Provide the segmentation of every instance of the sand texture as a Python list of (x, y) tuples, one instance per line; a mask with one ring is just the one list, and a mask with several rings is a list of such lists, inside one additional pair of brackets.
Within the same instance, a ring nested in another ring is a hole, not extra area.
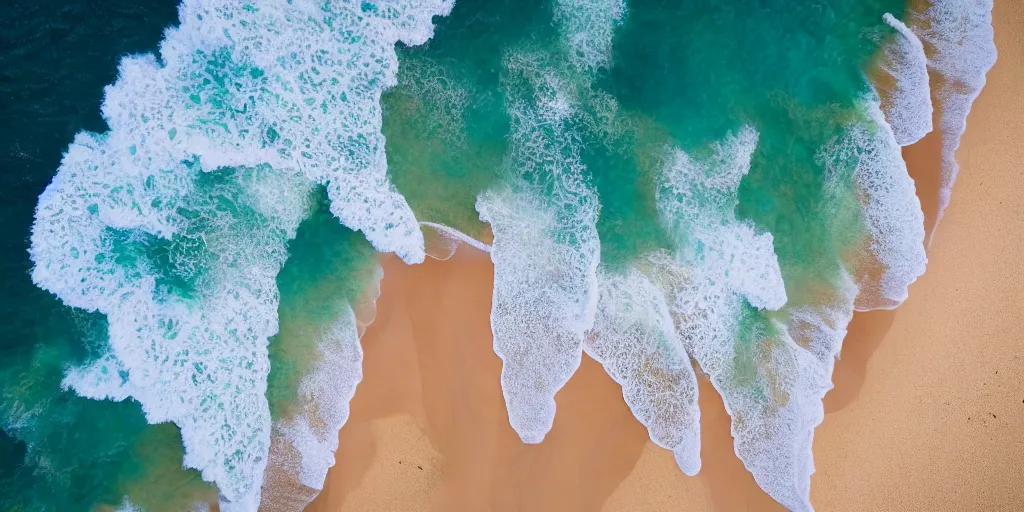
[[(852, 324), (834, 375), (835, 389), (825, 398), (826, 418), (815, 434), (812, 501), (818, 510), (1015, 511), (1024, 509), (1024, 262), (1024, 28), (1024, 1), (1000, 0), (994, 12), (998, 60), (970, 116), (958, 159), (962, 168), (951, 202), (930, 248), (928, 272), (910, 288), (910, 299), (898, 310), (857, 314)], [(493, 269), (486, 253), (462, 246), (451, 259), (411, 267), (387, 256), (377, 317), (364, 336), (365, 376), (357, 391), (325, 489), (308, 510), (325, 512), (422, 511), (580, 511), (783, 510), (759, 489), (733, 453), (728, 420), (720, 399), (706, 380), (701, 383), (703, 471), (694, 478), (685, 477), (675, 465), (671, 453), (648, 442), (645, 430), (631, 415), (616, 384), (589, 357), (557, 397), (558, 411), (553, 430), (540, 445), (523, 445), (509, 425), (499, 383), (500, 361), (492, 352), (489, 319)], [(904, 152), (928, 218), (934, 218), (939, 141), (934, 133)]]

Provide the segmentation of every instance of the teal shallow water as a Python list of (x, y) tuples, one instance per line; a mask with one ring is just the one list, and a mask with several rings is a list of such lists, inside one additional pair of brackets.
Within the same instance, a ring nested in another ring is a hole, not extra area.
[[(584, 161), (602, 206), (599, 228), (604, 262), (634, 256), (646, 249), (668, 245), (658, 223), (653, 191), (660, 161), (653, 154), (672, 141), (689, 151), (698, 151), (747, 123), (761, 130), (761, 142), (741, 192), (740, 214), (786, 242), (777, 246), (781, 258), (797, 267), (830, 260), (817, 252), (837, 249), (817, 215), (825, 170), (815, 157), (822, 146), (843, 131), (851, 118), (862, 115), (862, 100), (870, 88), (864, 71), (890, 29), (880, 21), (884, 12), (903, 13), (904, 1), (872, 2), (822, 2), (805, 5), (788, 2), (629, 2), (628, 13), (615, 35), (611, 69), (601, 69), (592, 77), (576, 77), (573, 86), (612, 96), (620, 105), (616, 113), (602, 111), (602, 97), (589, 98), (580, 124)], [(561, 44), (549, 2), (539, 1), (530, 6), (517, 2), (463, 2), (438, 24), (438, 37), (421, 46), (401, 49), (399, 84), (384, 95), (384, 132), (389, 138), (389, 169), (395, 182), (421, 218), (453, 226), (470, 233), (481, 230), (474, 207), (477, 193), (493, 183), (508, 152), (510, 122), (501, 81), (502, 60), (523, 45), (558, 49)], [(570, 50), (552, 51), (555, 66), (570, 66)], [(605, 116), (612, 118), (605, 130), (595, 130)]]
[[(418, 221), (443, 224), (474, 236), (491, 229), (495, 282), (492, 324), (511, 423), (526, 443), (542, 440), (555, 414), (553, 397), (587, 352), (603, 363), (656, 443), (675, 452), (681, 469), (691, 475), (700, 467), (694, 362), (711, 377), (733, 417), (737, 451), (764, 490), (791, 509), (809, 509), (810, 439), (854, 302), (863, 308), (897, 305), (924, 265), (919, 207), (893, 135), (865, 73), (897, 33), (882, 17), (906, 11), (903, 0), (782, 1), (608, 0), (305, 2), (188, 2), (175, 6), (38, 6), (8, 17), (31, 22), (3, 25), (5, 112), (3, 277), (12, 289), (4, 303), (15, 323), (0, 362), (0, 452), (5, 510), (85, 510), (128, 501), (145, 510), (180, 510), (219, 494), (224, 510), (254, 510), (266, 472), (318, 490), (360, 373), (356, 308), (377, 290), (377, 251), (395, 252), (412, 265), (425, 256)], [(155, 52), (164, 26), (159, 55), (117, 59), (127, 52)], [(264, 500), (289, 499), (264, 488)]]

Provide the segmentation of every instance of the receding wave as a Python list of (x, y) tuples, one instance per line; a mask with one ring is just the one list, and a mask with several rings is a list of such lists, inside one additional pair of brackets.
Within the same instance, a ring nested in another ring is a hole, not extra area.
[[(31, 236), (32, 280), (71, 307), (90, 326), (89, 357), (60, 353), (63, 389), (90, 399), (139, 402), (155, 446), (179, 449), (168, 457), (144, 458), (145, 472), (120, 495), (93, 500), (128, 510), (161, 510), (219, 499), (222, 510), (299, 510), (321, 490), (362, 373), (360, 335), (372, 319), (382, 273), (376, 253), (393, 252), (409, 264), (450, 257), (461, 243), (488, 253), (495, 269), (491, 326), (510, 423), (525, 443), (540, 443), (554, 423), (556, 395), (588, 354), (602, 364), (655, 444), (672, 451), (681, 470), (690, 476), (701, 470), (698, 379), (709, 378), (730, 413), (736, 453), (766, 493), (790, 510), (811, 510), (812, 438), (853, 311), (897, 307), (926, 266), (924, 217), (900, 150), (932, 131), (932, 89), (943, 135), (943, 208), (957, 170), (954, 155), (970, 107), (992, 62), (991, 1), (935, 2), (928, 10), (906, 16), (898, 0), (839, 0), (826, 13), (787, 1), (740, 9), (728, 2), (641, 0), (504, 0), (208, 2), (185, 0), (156, 54), (125, 56), (101, 106), (109, 132), (77, 134), (38, 203)], [(4, 415), (4, 430), (29, 439), (32, 420), (48, 412), (17, 395)], [(183, 482), (173, 503), (136, 491), (173, 469)]]
[(883, 109), (899, 146), (906, 146), (918, 141), (933, 129), (933, 111), (927, 66), (927, 59), (923, 45), (918, 37), (902, 22), (890, 13), (883, 15), (884, 22), (895, 29), (896, 33), (884, 49), (883, 60), (880, 65), (881, 69), (891, 77), (892, 85), (888, 90), (882, 89), (885, 94)]
[(502, 384), (512, 426), (525, 442), (538, 443), (551, 428), (555, 413), (554, 396), (580, 365), (584, 332), (592, 325), (597, 294), (596, 272), (600, 248), (596, 227), (598, 198), (584, 180), (585, 167), (579, 159), (581, 142), (571, 129), (573, 107), (566, 85), (541, 54), (527, 50), (510, 54), (506, 61), (509, 77), (505, 86), (509, 92), (512, 140), (504, 185), (481, 195), (476, 205), (482, 221), (489, 223), (495, 236), (491, 256), (496, 269), (491, 322), (496, 353), (503, 359)]
[(649, 262), (630, 269), (623, 275), (601, 273), (600, 278), (600, 298), (594, 325), (584, 344), (586, 353), (602, 364), (608, 373), (623, 388), (623, 397), (635, 416), (648, 430), (651, 440), (659, 446), (673, 451), (678, 464), (684, 473), (691, 476), (697, 474), (701, 468), (700, 449), (700, 411), (697, 405), (697, 380), (689, 357), (677, 331), (665, 292), (649, 274), (665, 266), (662, 255), (652, 255)]
[(924, 43), (928, 56), (929, 67), (935, 74), (935, 95), (939, 102), (939, 124), (942, 134), (942, 163), (936, 225), (950, 200), (952, 187), (959, 170), (955, 155), (966, 127), (967, 118), (973, 103), (985, 85), (987, 72), (994, 65), (997, 56), (992, 25), (993, 0), (934, 0), (923, 12), (913, 15), (911, 26)]

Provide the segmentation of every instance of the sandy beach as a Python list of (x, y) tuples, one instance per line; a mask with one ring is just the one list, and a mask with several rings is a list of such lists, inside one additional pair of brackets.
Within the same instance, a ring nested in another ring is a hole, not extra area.
[[(1024, 498), (1024, 331), (1019, 317), (1024, 309), (1024, 245), (1024, 75), (1024, 1), (997, 0), (994, 15), (998, 60), (970, 116), (958, 159), (962, 167), (951, 202), (930, 248), (928, 272), (911, 287), (909, 300), (897, 310), (856, 314), (833, 378), (836, 387), (825, 399), (826, 417), (815, 433), (812, 502), (818, 510), (1020, 511)], [(652, 444), (621, 398), (621, 391), (597, 363), (585, 356), (581, 368), (557, 397), (558, 412), (553, 429), (541, 445), (523, 445), (508, 423), (499, 382), (501, 362), (493, 352), (489, 322), (493, 269), (487, 254), (463, 245), (450, 259), (409, 267), (390, 255), (382, 258), (385, 272), (375, 320), (364, 336), (364, 377), (353, 400), (350, 419), (341, 432), (336, 463), (321, 494), (307, 510), (322, 512), (425, 511), (573, 511), (784, 510), (758, 488), (733, 452), (728, 419), (720, 399), (707, 381), (701, 381), (702, 472), (692, 479), (681, 474), (669, 452)], [(933, 218), (939, 147), (936, 133), (904, 151), (928, 217)]]

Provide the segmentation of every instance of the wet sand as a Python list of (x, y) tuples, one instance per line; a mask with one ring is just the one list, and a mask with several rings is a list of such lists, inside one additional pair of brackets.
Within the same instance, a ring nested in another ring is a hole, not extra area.
[[(930, 249), (928, 273), (911, 287), (910, 299), (897, 310), (856, 314), (834, 375), (835, 389), (825, 398), (826, 418), (816, 432), (812, 501), (819, 510), (1019, 510), (1024, 500), (1024, 333), (1019, 317), (1024, 309), (1024, 263), (1021, 238), (1024, 226), (1024, 2), (996, 0), (995, 23), (999, 60), (972, 112), (958, 159), (963, 167), (952, 200)], [(681, 474), (669, 452), (653, 445), (623, 402), (620, 390), (596, 363), (585, 356), (581, 368), (557, 396), (558, 412), (552, 431), (540, 445), (523, 445), (509, 426), (498, 379), (501, 365), (491, 349), (489, 314), (493, 269), (486, 254), (462, 246), (451, 259), (409, 267), (392, 257), (384, 257), (385, 276), (376, 320), (363, 337), (365, 375), (353, 401), (351, 417), (341, 433), (337, 461), (321, 494), (307, 510), (328, 512), (415, 511), (570, 511), (783, 510), (757, 487), (733, 453), (727, 414), (709, 382), (701, 381), (703, 471), (691, 479)], [(904, 152), (928, 218), (934, 218), (939, 160), (937, 138), (933, 134)]]
[[(954, 510), (1017, 511), (1024, 505), (1024, 340), (1024, 326), (1019, 319), (1024, 308), (1024, 264), (1021, 237), (1024, 224), (1024, 3), (1014, 0), (995, 1), (994, 26), (999, 57), (968, 120), (968, 128), (957, 156), (962, 168), (949, 206), (931, 244), (928, 272), (910, 288), (910, 299), (897, 310), (856, 316), (834, 376), (836, 389), (826, 397), (826, 418), (815, 434), (815, 456), (818, 472), (812, 481), (812, 500), (820, 510)], [(916, 180), (927, 219), (934, 219), (934, 179), (939, 165), (937, 137), (932, 135), (904, 152), (912, 175)]]
[(377, 318), (364, 337), (365, 375), (353, 402), (351, 418), (341, 432), (338, 464), (329, 474), (327, 487), (308, 510), (530, 510), (539, 511), (598, 510), (619, 483), (628, 476), (647, 443), (646, 431), (633, 417), (621, 398), (621, 391), (597, 363), (588, 358), (558, 397), (559, 414), (544, 444), (524, 445), (509, 425), (498, 379), (502, 367), (491, 346), (489, 319), (493, 269), (487, 254), (463, 246), (447, 261), (428, 260), (425, 264), (409, 268), (393, 257), (384, 257), (385, 272)]

